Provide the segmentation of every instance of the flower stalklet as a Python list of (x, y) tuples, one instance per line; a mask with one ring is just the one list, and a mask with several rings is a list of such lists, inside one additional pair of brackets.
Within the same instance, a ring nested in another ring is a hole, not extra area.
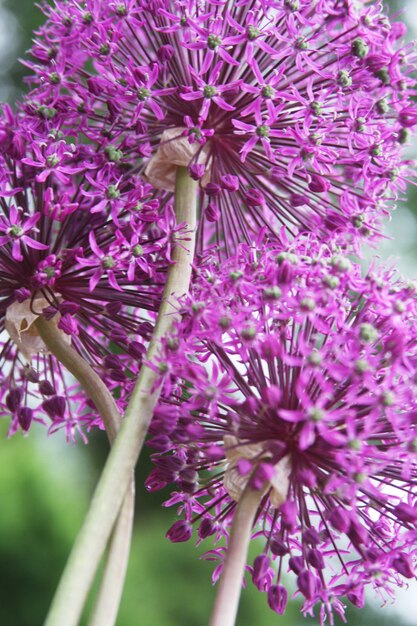
[[(271, 609), (283, 614), (287, 602), (286, 573), (290, 572), (304, 601), (303, 612), (312, 613), (317, 606), (321, 623), (335, 611), (343, 615), (343, 596), (356, 606), (363, 606), (365, 588), (372, 585), (382, 597), (391, 596), (394, 587), (413, 577), (416, 548), (417, 497), (416, 310), (416, 286), (400, 282), (393, 271), (372, 266), (366, 274), (336, 249), (320, 244), (314, 235), (299, 236), (290, 245), (282, 232), (280, 244), (253, 247), (242, 244), (236, 256), (220, 266), (207, 255), (202, 263), (191, 295), (183, 303), (183, 321), (166, 341), (158, 369), (165, 374), (165, 398), (159, 406), (151, 428), (155, 467), (147, 481), (149, 491), (174, 483), (177, 487), (168, 504), (178, 506), (181, 517), (167, 533), (171, 541), (188, 541), (195, 525), (201, 540), (214, 534), (217, 540), (226, 539), (239, 502), (248, 489), (258, 491), (259, 503), (252, 532), (262, 552), (250, 568), (255, 585), (266, 594)], [(208, 558), (222, 560), (224, 546), (210, 551)]]
[(345, 246), (360, 236), (371, 236), (377, 232), (379, 220), (409, 175), (407, 163), (401, 159), (401, 147), (417, 120), (416, 107), (412, 104), (414, 53), (396, 45), (405, 32), (402, 23), (389, 24), (378, 3), (296, 0), (225, 2), (171, 2), (128, 0), (117, 2), (56, 2), (53, 7), (44, 7), (49, 20), (40, 30), (28, 65), (35, 74), (29, 79), (34, 87), (27, 104), (35, 115), (77, 130), (110, 159), (147, 175), (149, 180), (164, 191), (173, 191), (173, 167), (187, 165), (192, 176), (200, 181), (201, 198), (200, 250), (206, 237), (212, 237), (230, 255), (239, 241), (251, 241), (252, 233), (264, 225), (273, 230), (285, 223), (292, 232), (318, 229), (323, 234), (336, 233)]
[(64, 338), (96, 371), (123, 407), (145, 348), (151, 326), (148, 311), (156, 311), (159, 307), (174, 229), (173, 219), (167, 208), (161, 212), (158, 202), (151, 198), (151, 186), (136, 179), (128, 181), (117, 176), (111, 163), (95, 170), (91, 161), (83, 159), (76, 146), (53, 136), (41, 139), (29, 133), (27, 119), (19, 119), (18, 125), (8, 107), (1, 122), (0, 242), (0, 326), (1, 336), (0, 357), (1, 405), (12, 416), (11, 433), (20, 428), (27, 431), (33, 419), (51, 422), (51, 430), (65, 425), (69, 437), (81, 424), (101, 426), (101, 421), (93, 406), (64, 373), (65, 369), (48, 351), (36, 328), (36, 320), (42, 314), (56, 325)]

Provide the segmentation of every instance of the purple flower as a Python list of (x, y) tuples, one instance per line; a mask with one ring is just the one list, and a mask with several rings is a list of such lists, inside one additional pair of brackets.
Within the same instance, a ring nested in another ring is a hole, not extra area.
[(176, 92), (176, 87), (171, 88), (153, 89), (154, 85), (158, 80), (160, 69), (157, 63), (152, 64), (149, 68), (137, 68), (131, 62), (127, 66), (131, 73), (131, 79), (128, 83), (133, 90), (139, 103), (137, 107), (134, 120), (140, 119), (141, 114), (145, 107), (149, 107), (151, 114), (152, 112), (158, 121), (162, 121), (166, 115), (158, 103), (159, 98), (168, 96)]
[(51, 174), (54, 174), (57, 179), (64, 183), (69, 182), (68, 175), (75, 174), (85, 169), (85, 165), (81, 166), (68, 165), (66, 162), (73, 157), (74, 147), (69, 146), (64, 140), (55, 143), (41, 144), (33, 142), (32, 146), (35, 158), (27, 157), (22, 159), (22, 163), (43, 170), (35, 176), (37, 182), (42, 183), (46, 181)]
[(223, 85), (218, 84), (218, 78), (222, 67), (222, 63), (218, 62), (211, 71), (206, 82), (202, 80), (197, 72), (190, 68), (190, 73), (193, 78), (198, 90), (194, 91), (187, 90), (180, 94), (181, 98), (186, 101), (204, 100), (198, 113), (198, 118), (201, 123), (206, 122), (212, 102), (223, 111), (232, 111), (236, 108), (227, 102), (221, 94), (231, 90), (236, 91), (236, 87), (238, 87), (240, 83), (234, 83)]
[[(319, 229), (323, 236), (334, 235), (343, 244), (377, 234), (380, 220), (410, 175), (408, 163), (401, 158), (401, 144), (407, 140), (408, 128), (416, 125), (416, 108), (412, 102), (415, 56), (410, 48), (396, 45), (405, 32), (401, 24), (390, 24), (377, 4), (323, 1), (312, 10), (310, 0), (268, 2), (221, 3), (214, 1), (160, 4), (159, 0), (114, 4), (89, 0), (84, 4), (55, 0), (54, 7), (45, 8), (48, 19), (32, 49), (32, 60), (27, 62), (34, 74), (30, 79), (34, 87), (24, 107), (39, 125), (61, 127), (86, 136), (96, 150), (94, 159), (107, 158), (111, 163), (141, 173), (146, 170), (165, 198), (167, 191), (173, 192), (173, 181), (155, 174), (150, 166), (167, 140), (183, 165), (188, 165), (193, 178), (202, 178), (201, 193), (200, 249), (214, 236), (224, 254), (232, 254), (238, 242), (251, 241), (253, 233), (265, 226), (274, 232), (283, 223), (293, 232)], [(231, 187), (220, 185), (225, 175), (237, 177), (239, 185)], [(207, 183), (221, 186), (215, 202), (209, 197)], [(195, 149), (187, 152), (181, 142), (185, 137)], [(261, 203), (250, 202), (253, 193), (264, 199)], [(55, 175), (67, 175), (56, 166)]]
[[(12, 418), (10, 431), (28, 430), (32, 421), (46, 422), (51, 432), (64, 426), (70, 439), (84, 424), (89, 428), (102, 425), (100, 417), (80, 388), (69, 379), (62, 366), (49, 354), (35, 327), (36, 317), (42, 314), (58, 326), (65, 340), (87, 360), (116, 395), (120, 408), (124, 408), (142, 359), (149, 333), (149, 324), (159, 306), (174, 238), (178, 238), (170, 206), (153, 197), (151, 186), (138, 178), (133, 181), (127, 172), (116, 177), (115, 168), (108, 163), (97, 165), (89, 157), (81, 158), (81, 151), (75, 150), (70, 172), (39, 177), (37, 159), (41, 137), (31, 118), (21, 115), (18, 119), (3, 117), (0, 124), (9, 140), (1, 146), (0, 161), (0, 275), (0, 405)], [(22, 133), (25, 151), (16, 158), (13, 136)], [(56, 149), (54, 136), (41, 139), (44, 155)], [(107, 198), (99, 209), (97, 198), (107, 188)]]
[(278, 113), (270, 101), (267, 101), (267, 117), (263, 118), (261, 112), (258, 108), (254, 111), (255, 125), (248, 124), (238, 120), (232, 120), (234, 127), (243, 134), (248, 134), (252, 135), (241, 148), (241, 159), (244, 163), (248, 155), (254, 148), (259, 140), (260, 141), (267, 156), (274, 162), (274, 157), (270, 145), (271, 137), (280, 137), (280, 130), (272, 130), (271, 126), (276, 122)]
[(192, 525), (182, 521), (176, 521), (167, 534), (167, 537), (174, 543), (188, 541), (192, 534)]
[(199, 265), (192, 294), (182, 302), (183, 320), (165, 342), (161, 361), (165, 374), (165, 393), (150, 427), (156, 451), (152, 458), (156, 465), (147, 484), (150, 491), (174, 482), (176, 490), (168, 503), (178, 507), (183, 523), (209, 526), (218, 540), (226, 538), (237, 504), (246, 484), (259, 491), (260, 501), (253, 533), (266, 541), (261, 555), (255, 558), (252, 577), (259, 589), (268, 592), (268, 603), (275, 612), (283, 613), (286, 601), (284, 572), (288, 569), (296, 579), (297, 591), (304, 599), (303, 611), (310, 614), (318, 604), (321, 623), (332, 611), (343, 612), (342, 595), (360, 606), (365, 586), (375, 586), (379, 593), (390, 595), (394, 586), (413, 576), (417, 534), (417, 406), (416, 287), (403, 282), (391, 271), (372, 265), (365, 276), (356, 264), (312, 235), (299, 236), (290, 244), (281, 231), (281, 243), (255, 246), (240, 245), (236, 256), (221, 265), (208, 253)]
[(77, 255), (76, 260), (81, 267), (88, 267), (94, 270), (89, 282), (89, 290), (93, 291), (104, 274), (106, 274), (110, 285), (117, 291), (123, 291), (118, 283), (116, 277), (116, 271), (123, 266), (124, 256), (117, 244), (111, 246), (104, 250), (99, 247), (97, 243), (94, 231), (90, 231), (89, 236), (89, 246), (91, 251), (87, 259)]
[(22, 245), (37, 250), (46, 250), (48, 247), (26, 233), (31, 232), (35, 232), (35, 226), (41, 215), (33, 215), (22, 221), (22, 211), (20, 211), (13, 205), (11, 205), (7, 215), (0, 215), (0, 232), (5, 233), (0, 238), (0, 246), (11, 244), (12, 252), (12, 256), (15, 261), (23, 261), (22, 249)]

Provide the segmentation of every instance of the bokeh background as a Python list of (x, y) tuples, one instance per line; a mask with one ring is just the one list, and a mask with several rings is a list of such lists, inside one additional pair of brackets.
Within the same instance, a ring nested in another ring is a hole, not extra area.
[[(7, 416), (0, 420), (0, 626), (41, 626), (62, 568), (88, 506), (88, 502), (107, 453), (107, 444), (103, 434), (94, 436), (88, 444), (68, 445), (60, 434), (47, 439), (44, 429), (32, 428), (29, 436), (16, 435), (7, 440)], [(212, 563), (200, 559), (203, 548), (196, 548), (191, 544), (171, 544), (164, 536), (174, 518), (174, 511), (161, 506), (165, 494), (147, 494), (142, 486), (151, 466), (146, 457), (137, 473), (137, 512), (131, 559), (117, 626), (205, 626), (211, 608), (215, 591), (211, 584)], [(32, 33), (44, 20), (34, 0), (0, 0), (0, 100), (12, 102), (24, 91), (23, 78), (27, 70), (18, 62), (30, 45)], [(394, 256), (401, 271), (410, 278), (417, 278), (417, 190), (411, 187), (406, 199), (399, 205), (386, 229), (388, 237), (377, 250), (384, 259)], [(417, 584), (413, 583), (398, 592), (396, 603), (381, 606), (381, 600), (371, 593), (366, 610), (348, 609), (347, 618), (351, 626), (382, 626), (387, 625), (406, 626), (417, 623)], [(311, 626), (319, 621), (302, 617), (296, 600), (292, 601), (285, 616), (277, 616), (267, 608), (266, 597), (249, 584), (242, 599), (237, 626)], [(400, 10), (408, 24), (410, 41), (417, 36), (417, 0), (400, 0), (389, 4), (388, 11), (392, 14)], [(411, 159), (417, 155), (417, 144), (409, 149)]]

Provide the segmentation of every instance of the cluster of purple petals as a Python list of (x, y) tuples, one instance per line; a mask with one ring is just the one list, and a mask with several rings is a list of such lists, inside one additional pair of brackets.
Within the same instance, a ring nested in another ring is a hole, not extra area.
[[(75, 143), (58, 128), (44, 135), (29, 116), (14, 114), (6, 105), (0, 126), (0, 405), (12, 418), (10, 431), (28, 430), (33, 420), (47, 422), (52, 430), (65, 426), (69, 437), (84, 424), (101, 426), (101, 420), (92, 404), (65, 373), (65, 368), (43, 348), (36, 348), (36, 334), (30, 315), (42, 313), (57, 325), (65, 339), (91, 364), (123, 406), (142, 358), (152, 327), (153, 312), (158, 310), (174, 238), (183, 236), (175, 225), (171, 207), (155, 199), (152, 187), (138, 177), (133, 177), (113, 159), (97, 155), (94, 147)], [(17, 345), (9, 324), (20, 327), (23, 346)], [(35, 345), (26, 349), (27, 336)]]
[[(417, 121), (414, 80), (416, 57), (411, 46), (401, 43), (405, 27), (384, 17), (381, 3), (350, 0), (56, 0), (42, 6), (47, 19), (36, 35), (28, 62), (30, 91), (16, 114), (5, 105), (0, 121), (0, 407), (12, 416), (10, 431), (28, 430), (33, 420), (47, 423), (51, 432), (64, 426), (69, 439), (83, 427), (103, 426), (95, 408), (41, 342), (32, 319), (41, 313), (59, 328), (63, 338), (96, 370), (123, 410), (139, 370), (160, 301), (173, 244), (187, 235), (172, 217), (173, 167), (183, 164), (199, 184), (198, 261), (191, 294), (181, 302), (182, 320), (165, 340), (156, 368), (163, 378), (164, 394), (151, 427), (154, 468), (146, 484), (150, 491), (175, 483), (176, 489), (168, 503), (177, 507), (181, 517), (167, 533), (172, 541), (188, 541), (195, 526), (200, 540), (214, 536), (215, 546), (206, 556), (219, 562), (214, 578), (219, 576), (235, 508), (246, 487), (258, 490), (260, 499), (253, 532), (263, 550), (249, 568), (255, 585), (266, 594), (271, 609), (282, 614), (287, 602), (286, 575), (294, 576), (305, 614), (317, 611), (320, 622), (344, 611), (343, 597), (362, 607), (365, 587), (373, 586), (384, 598), (413, 575), (417, 548), (417, 392), (416, 287), (399, 281), (393, 270), (371, 266), (365, 276), (348, 256), (363, 239), (378, 237), (380, 223), (413, 174), (401, 151)], [(19, 341), (10, 329), (19, 315)]]
[(417, 109), (413, 102), (415, 55), (410, 47), (399, 43), (406, 29), (402, 23), (390, 23), (382, 12), (380, 2), (365, 3), (352, 0), (243, 0), (238, 2), (134, 0), (76, 2), (55, 0), (53, 6), (44, 6), (48, 21), (39, 31), (27, 63), (33, 74), (29, 79), (33, 89), (26, 103), (26, 112), (41, 121), (69, 128), (87, 138), (99, 153), (110, 152), (135, 172), (144, 173), (163, 141), (173, 143), (186, 138), (193, 149), (187, 163), (192, 176), (200, 181), (200, 250), (209, 237), (221, 241), (225, 254), (232, 254), (237, 243), (251, 240), (251, 232), (265, 226), (273, 230), (285, 223), (291, 232), (315, 230), (338, 237), (341, 245), (378, 233), (380, 219), (404, 187), (411, 171), (400, 153), (411, 129), (417, 122)]
[(281, 242), (255, 246), (239, 245), (236, 256), (221, 265), (208, 253), (201, 264), (191, 294), (182, 303), (183, 320), (166, 340), (158, 367), (165, 377), (165, 394), (151, 427), (154, 468), (146, 483), (150, 492), (174, 483), (176, 488), (167, 504), (177, 506), (180, 517), (167, 534), (172, 541), (188, 541), (195, 526), (200, 540), (213, 535), (220, 544), (206, 555), (221, 562), (215, 573), (219, 576), (224, 549), (237, 501), (246, 485), (261, 492), (253, 533), (261, 550), (250, 569), (254, 584), (267, 595), (270, 608), (283, 614), (287, 600), (287, 572), (295, 578), (297, 593), (304, 598), (303, 612), (317, 611), (321, 623), (334, 612), (344, 614), (343, 596), (356, 606), (363, 606), (365, 587), (372, 586), (385, 599), (395, 587), (414, 577), (414, 563), (417, 551), (417, 403), (416, 370), (417, 357), (416, 286), (399, 281), (393, 270), (371, 266), (366, 275), (339, 250), (320, 243), (314, 235), (301, 235), (290, 244), (281, 232)]

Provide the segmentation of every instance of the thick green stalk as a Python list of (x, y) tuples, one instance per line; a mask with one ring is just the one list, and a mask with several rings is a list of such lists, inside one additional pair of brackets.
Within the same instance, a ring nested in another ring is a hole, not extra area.
[[(91, 621), (91, 626), (114, 626), (123, 589), (129, 556), (134, 516), (134, 484), (132, 480), (114, 529), (101, 585), (98, 594)], [(39, 334), (50, 351), (82, 385), (87, 394), (94, 402), (97, 409), (103, 420), (110, 443), (112, 444), (120, 427), (121, 421), (121, 416), (113, 397), (100, 378), (88, 364), (65, 340), (53, 321), (48, 321), (40, 316), (35, 323)]]
[(226, 557), (210, 621), (208, 626), (234, 626), (238, 610), (239, 602), (247, 557), (248, 548), (251, 536), (252, 528), (262, 492), (253, 489), (248, 485), (244, 490), (237, 505), (234, 516), (228, 542)]
[(48, 349), (66, 368), (79, 382), (86, 392), (87, 396), (92, 399), (98, 412), (102, 418), (110, 442), (114, 441), (121, 421), (121, 416), (113, 397), (101, 379), (84, 359), (64, 340), (61, 332), (53, 321), (48, 321), (40, 315), (35, 322), (36, 327), (38, 332)]
[[(91, 502), (89, 510), (72, 550), (44, 626), (77, 626), (93, 579), (119, 511), (130, 481), (131, 474), (137, 462), (161, 390), (155, 385), (157, 376), (154, 370), (144, 365), (141, 370), (118, 435), (112, 448)], [(169, 269), (161, 306), (146, 359), (153, 362), (158, 352), (160, 340), (167, 332), (178, 315), (176, 304), (179, 297), (188, 292), (191, 276), (195, 244), (197, 192), (197, 183), (190, 178), (185, 167), (177, 167), (175, 198), (175, 210), (177, 223), (186, 222), (189, 231), (188, 240), (174, 247), (172, 264)]]
[(102, 579), (93, 610), (88, 622), (89, 626), (115, 626), (123, 590), (127, 567), (129, 559), (134, 517), (134, 502), (135, 496), (133, 479), (125, 497), (114, 528)]

